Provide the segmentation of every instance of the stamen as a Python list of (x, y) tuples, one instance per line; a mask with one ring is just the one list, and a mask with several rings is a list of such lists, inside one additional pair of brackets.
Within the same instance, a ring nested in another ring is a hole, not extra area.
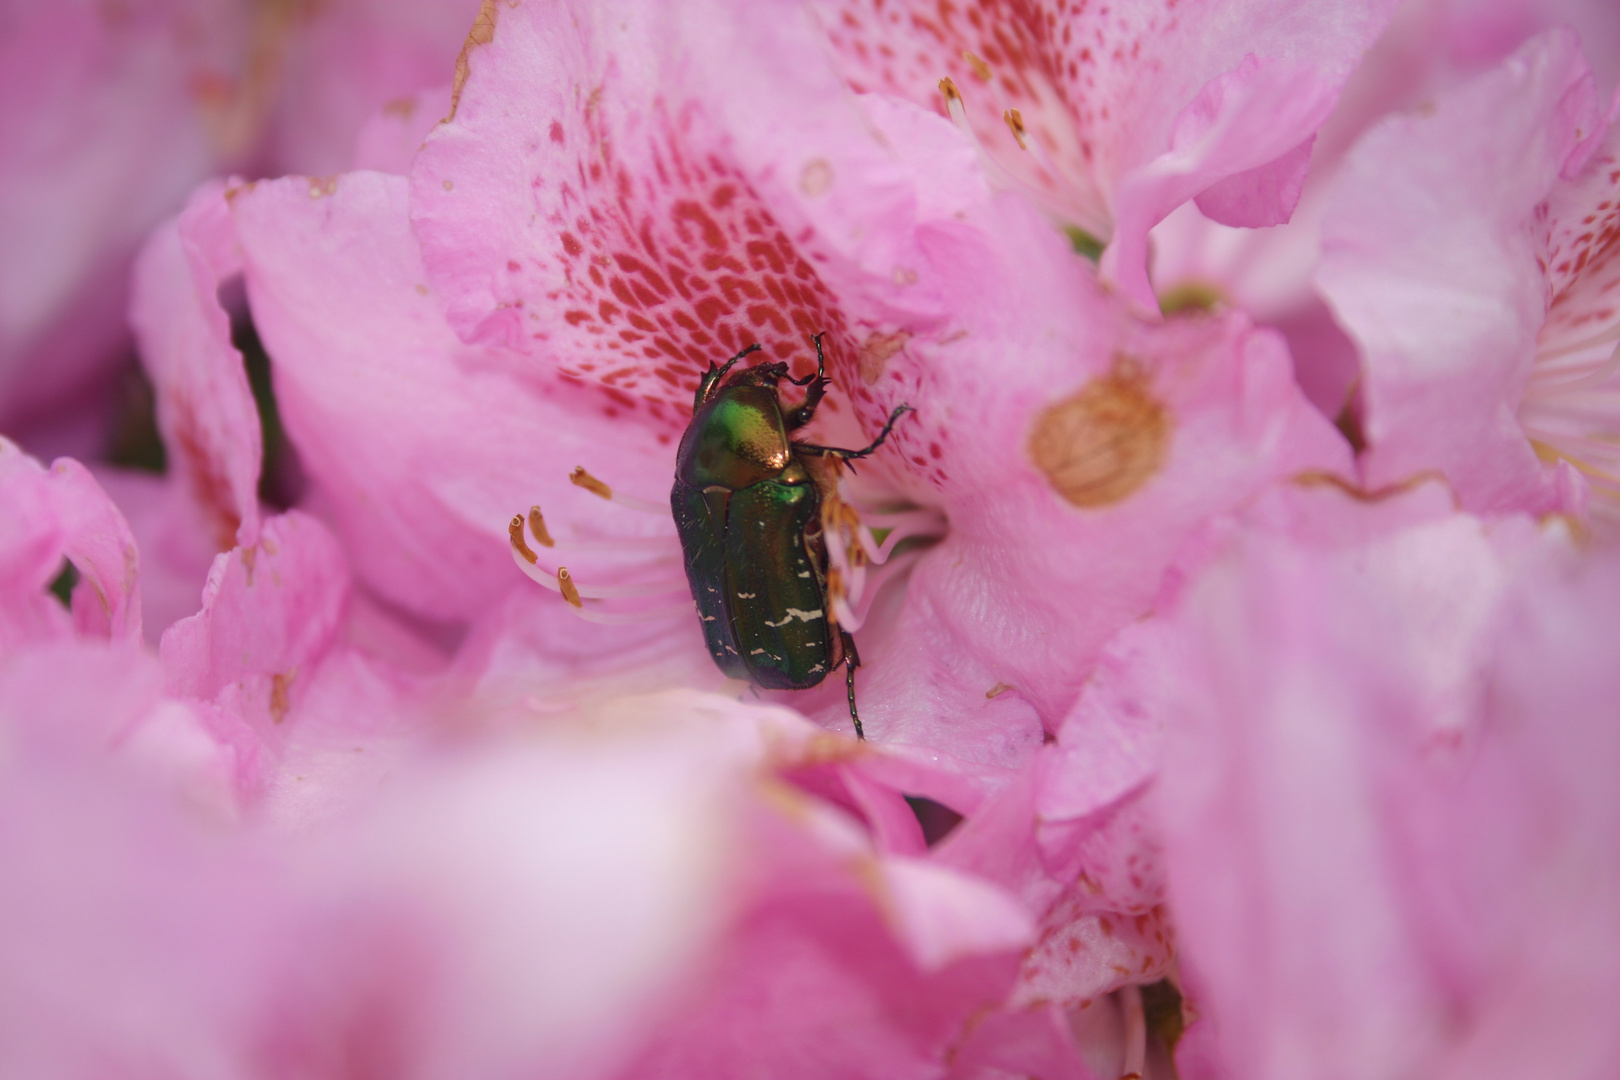
[[(1531, 385), (1527, 386), (1524, 394), (1525, 398), (1542, 398), (1592, 388), (1607, 382), (1620, 368), (1620, 343), (1609, 357), (1592, 371), (1561, 382), (1556, 382), (1549, 385), (1537, 385), (1533, 369)], [(1548, 370), (1543, 373), (1542, 382), (1552, 375), (1563, 374), (1561, 370)]]
[(514, 540), (513, 546), (514, 561), (527, 577), (546, 588), (561, 593), (573, 605), (577, 598), (594, 599), (615, 599), (663, 596), (684, 592), (690, 587), (684, 579), (668, 579), (640, 584), (613, 586), (582, 586), (574, 582), (564, 566), (555, 573), (531, 560), (532, 552), (527, 555), (519, 547), (520, 537)]
[(565, 600), (576, 609), (583, 609), (583, 604), (579, 591), (573, 582), (570, 574), (566, 567), (558, 567), (557, 578), (559, 589)]
[[(509, 534), (511, 546), (515, 556), (523, 560), (519, 562), (520, 568), (525, 560), (529, 564), (535, 564), (538, 556), (528, 546), (524, 537), (524, 520), (522, 515), (515, 515), (509, 525)], [(532, 512), (538, 516), (538, 507)]]
[(608, 625), (625, 625), (643, 623), (681, 617), (691, 618), (695, 609), (690, 601), (679, 605), (641, 611), (620, 613), (605, 613), (589, 608), (574, 609), (573, 614), (589, 622)]
[(549, 548), (555, 546), (555, 542), (547, 531), (541, 510), (538, 506), (532, 506), (528, 518), (530, 528), (537, 541), (543, 546)]
[(1124, 1055), (1122, 1080), (1140, 1080), (1145, 1066), (1146, 1048), (1146, 1023), (1140, 986), (1131, 983), (1118, 991), (1124, 1019)]
[(572, 483), (593, 493), (606, 500), (612, 501), (613, 496), (612, 490), (608, 485), (597, 479), (587, 472), (583, 466), (577, 466), (569, 476)]
[(957, 118), (958, 110), (962, 113), (961, 120), (965, 122), (965, 110), (962, 105), (962, 97), (953, 80), (947, 76), (940, 80), (938, 86), (945, 98), (947, 110), (951, 115), (953, 120)]
[(1027, 130), (1022, 119), (1020, 111), (1016, 108), (1004, 110), (1003, 118), (1018, 143), (1020, 149), (1027, 150), (1026, 136)]
[(615, 493), (611, 487), (588, 473), (583, 466), (577, 466), (569, 476), (572, 483), (606, 500), (625, 507), (666, 516), (670, 515), (670, 508), (667, 503), (659, 503)]
[(989, 66), (981, 59), (972, 53), (964, 50), (961, 54), (964, 60), (969, 64), (978, 79), (988, 82), (992, 77), (992, 72)]

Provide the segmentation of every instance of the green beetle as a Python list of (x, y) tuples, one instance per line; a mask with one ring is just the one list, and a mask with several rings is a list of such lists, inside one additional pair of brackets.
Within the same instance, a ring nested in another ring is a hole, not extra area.
[[(792, 441), (788, 434), (810, 422), (828, 387), (820, 334), (813, 336), (818, 362), (816, 373), (800, 381), (788, 377), (788, 364), (767, 361), (730, 375), (737, 362), (762, 347), (754, 343), (717, 368), (712, 362), (696, 390), (693, 417), (680, 442), (671, 505), (683, 548), (686, 573), (711, 655), (724, 674), (769, 689), (808, 689), (821, 683), (836, 667), (845, 666), (850, 713), (858, 738), (864, 737), (855, 702), (854, 672), (860, 661), (851, 635), (833, 621), (828, 595), (827, 556), (821, 517), (826, 471), (807, 466), (811, 457), (862, 458), (879, 449), (908, 405), (897, 406), (873, 444), (855, 451)], [(777, 388), (781, 380), (809, 389), (801, 406), (785, 412)]]

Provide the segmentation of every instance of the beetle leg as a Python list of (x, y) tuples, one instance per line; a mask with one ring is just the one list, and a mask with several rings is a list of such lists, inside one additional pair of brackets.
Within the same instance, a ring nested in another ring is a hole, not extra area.
[(915, 408), (903, 403), (892, 412), (880, 434), (869, 446), (859, 450), (854, 450), (803, 443), (793, 443), (795, 452), (836, 456), (846, 461), (869, 456), (883, 445), (900, 416), (907, 412), (913, 412)]
[(846, 671), (846, 686), (849, 710), (858, 740), (864, 741), (864, 734), (856, 706), (855, 691), (855, 669), (861, 664), (852, 635), (846, 630), (840, 628)]
[(801, 380), (789, 378), (785, 380), (796, 386), (810, 386), (805, 399), (799, 407), (785, 416), (786, 428), (791, 431), (809, 423), (825, 394), (830, 381), (825, 375), (825, 361), (822, 344), (825, 332), (811, 336), (816, 349), (818, 362), (816, 373)]

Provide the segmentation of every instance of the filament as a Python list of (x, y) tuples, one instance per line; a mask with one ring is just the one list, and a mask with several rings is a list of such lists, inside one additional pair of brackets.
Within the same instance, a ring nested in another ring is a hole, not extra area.
[(1140, 987), (1134, 983), (1121, 988), (1118, 992), (1124, 1019), (1124, 1055), (1122, 1080), (1140, 1080), (1145, 1066), (1146, 1050), (1146, 1023)]
[(570, 475), (570, 482), (606, 500), (627, 508), (667, 516), (671, 512), (668, 503), (645, 500), (615, 492), (610, 486), (593, 476), (581, 466), (577, 466)]

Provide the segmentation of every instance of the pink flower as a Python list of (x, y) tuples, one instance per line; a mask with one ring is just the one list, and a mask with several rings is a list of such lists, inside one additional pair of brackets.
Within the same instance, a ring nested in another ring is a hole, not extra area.
[(1032, 196), (1053, 217), (1102, 247), (1101, 275), (1144, 309), (1157, 309), (1147, 275), (1149, 230), (1178, 206), (1194, 198), (1208, 216), (1232, 226), (1256, 227), (1287, 221), (1300, 194), (1317, 128), (1325, 121), (1348, 73), (1395, 7), (1386, 3), (1318, 4), (1259, 2), (1235, 5), (1117, 4), (988, 5), (960, 10), (923, 4), (818, 3), (817, 10), (845, 76), (856, 90), (897, 94), (948, 114), (979, 143), (998, 177)]
[(1163, 765), (1151, 792), (1163, 829), (1164, 859), (1194, 1023), (1177, 1056), (1183, 1075), (1286, 1077), (1329, 1060), (1342, 1076), (1518, 1075), (1532, 1062), (1585, 1076), (1612, 1071), (1620, 1051), (1594, 1004), (1612, 995), (1620, 944), (1612, 912), (1620, 869), (1606, 836), (1619, 810), (1609, 778), (1616, 763), (1609, 667), (1596, 656), (1613, 605), (1613, 561), (1579, 569), (1561, 527), (1540, 534), (1522, 517), (1490, 525), (1452, 511), (1437, 484), (1374, 505), (1357, 505), (1328, 487), (1282, 495), (1214, 548), (1208, 569), (1149, 647), (1159, 661), (1123, 686), (1122, 696), (1163, 722)]
[(0, 257), (0, 427), (23, 440), (99, 453), (105, 376), (127, 351), (125, 320), (129, 263), (147, 231), (180, 206), (188, 190), (220, 168), (329, 172), (349, 165), (361, 122), (386, 102), (446, 81), (455, 49), (477, 9), (472, 0), (431, 0), (405, 5), (356, 0), (324, 5), (257, 4), (239, 0), (155, 0), (118, 4), (65, 0), (49, 6), (10, 2), (0, 21), (0, 231), (7, 239)]
[[(608, 14), (545, 12), (520, 4), (474, 35), (453, 120), (435, 129), (404, 179), (359, 173), (322, 183), (291, 179), (233, 189), (223, 203), (190, 212), (199, 250), (240, 251), (254, 320), (273, 358), (280, 407), (327, 516), (365, 587), (421, 616), (479, 625), (523, 608), (537, 624), (566, 614), (559, 600), (515, 598), (506, 537), (512, 514), (539, 503), (589, 604), (605, 590), (661, 591), (678, 607), (686, 596), (670, 525), (601, 502), (564, 479), (575, 465), (647, 503), (661, 503), (697, 373), (755, 339), (806, 371), (809, 332), (826, 329), (837, 395), (826, 407), (825, 441), (862, 445), (901, 401), (916, 406), (850, 492), (860, 506), (908, 506), (905, 529), (948, 536), (915, 560), (903, 602), (864, 610), (862, 696), (878, 720), (873, 734), (999, 769), (1023, 763), (1073, 697), (1103, 641), (1146, 609), (1181, 540), (1209, 516), (1293, 470), (1345, 465), (1344, 449), (1291, 387), (1278, 341), (1235, 316), (1143, 325), (1111, 303), (1059, 238), (1020, 201), (993, 193), (971, 163), (971, 146), (936, 117), (900, 101), (850, 98), (820, 55), (813, 24), (742, 15), (618, 26)], [(633, 671), (656, 642), (679, 683), (718, 686), (689, 617), (663, 626), (590, 631), (590, 654)], [(730, 92), (752, 65), (801, 73), (771, 96), (769, 108), (798, 117), (793, 139), (753, 100)], [(840, 727), (848, 723), (840, 688), (791, 699)], [(161, 401), (185, 395), (181, 366), (155, 355)], [(208, 323), (215, 287), (203, 279), (195, 318)], [(601, 92), (576, 101), (570, 79), (591, 81)], [(922, 171), (912, 161), (954, 160), (956, 171)]]
[(1466, 506), (1482, 511), (1583, 512), (1588, 484), (1600, 496), (1599, 507), (1612, 503), (1614, 461), (1603, 443), (1614, 409), (1610, 361), (1617, 342), (1612, 297), (1613, 207), (1620, 195), (1613, 173), (1616, 144), (1574, 34), (1558, 30), (1534, 39), (1497, 69), (1440, 98), (1432, 114), (1393, 118), (1376, 127), (1353, 150), (1330, 196), (1324, 227), (1323, 291), (1364, 355), (1363, 425), (1369, 450), (1361, 465), (1369, 485), (1394, 484), (1426, 469), (1444, 472)]

